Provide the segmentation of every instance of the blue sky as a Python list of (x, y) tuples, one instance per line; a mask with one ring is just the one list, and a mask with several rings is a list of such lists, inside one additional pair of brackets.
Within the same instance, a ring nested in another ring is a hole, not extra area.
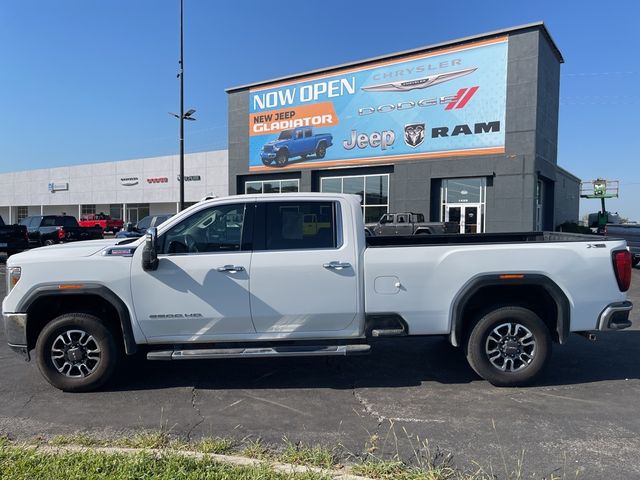
[[(400, 2), (327, 0), (320, 2), (186, 0), (185, 26), (186, 108), (197, 108), (197, 121), (186, 125), (187, 152), (227, 147), (227, 103), (224, 88), (412, 48), (543, 19), (567, 61), (562, 67), (558, 163), (583, 179), (602, 177), (621, 180), (621, 199), (609, 201), (608, 208), (634, 220), (640, 220), (640, 184), (638, 119), (640, 71), (640, 30), (637, 23), (640, 8), (638, 1), (518, 1)], [(178, 0), (25, 0), (0, 3), (0, 171), (126, 159), (177, 153), (178, 122), (166, 112), (178, 110)], [(597, 201), (583, 202), (581, 213), (598, 209)]]

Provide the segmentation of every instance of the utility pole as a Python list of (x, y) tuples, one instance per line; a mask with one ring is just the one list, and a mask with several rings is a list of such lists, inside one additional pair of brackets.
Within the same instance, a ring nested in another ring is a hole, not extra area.
[(184, 52), (183, 17), (183, 12), (184, 0), (180, 0), (180, 67), (179, 71), (180, 81), (180, 130), (179, 134), (180, 144), (180, 200), (179, 198), (181, 212), (185, 208), (184, 193)]
[(184, 120), (196, 121), (191, 115), (196, 112), (193, 108), (185, 113), (184, 108), (184, 29), (183, 25), (184, 21), (184, 0), (180, 0), (180, 50), (179, 71), (178, 76), (180, 80), (180, 114), (169, 113), (179, 119), (179, 150), (180, 162), (179, 177), (180, 189), (179, 207), (182, 211), (185, 207), (184, 190)]

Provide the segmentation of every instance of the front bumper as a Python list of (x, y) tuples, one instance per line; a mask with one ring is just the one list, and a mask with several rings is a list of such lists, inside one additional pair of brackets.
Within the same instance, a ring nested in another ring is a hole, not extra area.
[(260, 155), (262, 160), (271, 160), (276, 158), (277, 154), (276, 152), (261, 152)]
[(602, 311), (598, 319), (597, 330), (621, 330), (629, 327), (633, 324), (629, 319), (629, 315), (634, 305), (629, 301), (625, 301), (623, 302), (618, 302), (610, 304)]
[(30, 357), (27, 344), (27, 313), (3, 313), (3, 320), (6, 339), (9, 347), (15, 352), (24, 356), (25, 360), (29, 361)]

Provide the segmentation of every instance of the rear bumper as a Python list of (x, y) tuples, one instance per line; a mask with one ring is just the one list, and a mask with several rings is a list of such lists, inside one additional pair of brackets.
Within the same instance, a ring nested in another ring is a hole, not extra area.
[(13, 351), (22, 355), (28, 361), (30, 358), (27, 343), (27, 313), (3, 313), (3, 319), (5, 335), (8, 345)]
[(597, 330), (621, 330), (629, 327), (633, 324), (629, 319), (629, 315), (634, 305), (629, 301), (625, 301), (623, 302), (618, 302), (610, 304), (602, 311), (598, 319)]

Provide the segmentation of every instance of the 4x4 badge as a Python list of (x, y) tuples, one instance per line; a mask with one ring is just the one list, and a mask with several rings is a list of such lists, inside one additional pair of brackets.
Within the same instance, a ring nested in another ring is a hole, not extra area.
[(404, 139), (406, 144), (411, 147), (415, 148), (423, 143), (425, 136), (425, 123), (417, 123), (415, 124), (409, 124), (405, 125), (404, 130)]

